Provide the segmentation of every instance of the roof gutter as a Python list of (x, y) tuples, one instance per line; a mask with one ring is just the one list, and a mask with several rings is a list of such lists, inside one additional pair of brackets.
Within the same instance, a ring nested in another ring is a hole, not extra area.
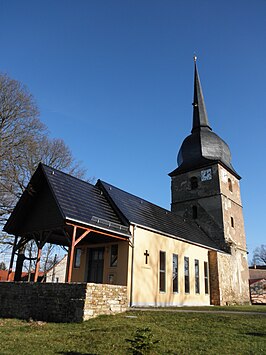
[(115, 234), (121, 235), (125, 237), (130, 238), (130, 234), (124, 233), (117, 231), (111, 230), (113, 229), (104, 228), (94, 224), (90, 224), (79, 220), (67, 217), (64, 219), (70, 222), (73, 222), (81, 225), (86, 226), (92, 227), (100, 230), (105, 231), (110, 233), (111, 232)]

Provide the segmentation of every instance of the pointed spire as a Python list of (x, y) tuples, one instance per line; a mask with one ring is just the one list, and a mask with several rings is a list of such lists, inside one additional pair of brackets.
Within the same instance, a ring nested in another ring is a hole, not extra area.
[(208, 118), (203, 95), (199, 77), (196, 62), (197, 58), (198, 57), (194, 56), (194, 65), (195, 69), (194, 78), (194, 100), (192, 106), (193, 104), (193, 125), (191, 133), (192, 132), (193, 133), (202, 129), (202, 128), (206, 128), (212, 130), (209, 124)]

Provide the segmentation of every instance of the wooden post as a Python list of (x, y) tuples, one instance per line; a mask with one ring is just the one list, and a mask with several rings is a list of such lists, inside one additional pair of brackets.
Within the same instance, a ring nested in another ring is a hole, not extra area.
[(38, 281), (39, 271), (40, 265), (40, 261), (42, 250), (42, 248), (39, 244), (38, 247), (38, 252), (36, 264), (34, 279), (34, 282), (37, 282)]
[(77, 228), (78, 227), (74, 226), (72, 237), (72, 239), (69, 252), (68, 259), (69, 257), (68, 267), (68, 271), (67, 282), (70, 283), (71, 281), (73, 265), (74, 255), (75, 242), (76, 236), (76, 232)]
[(23, 265), (25, 258), (24, 252), (25, 250), (25, 243), (20, 241), (18, 249), (18, 253), (17, 257), (15, 273), (14, 277), (14, 281), (21, 281), (21, 277), (22, 273)]
[(13, 247), (11, 256), (10, 263), (7, 276), (7, 281), (10, 281), (13, 265), (15, 252), (18, 236), (15, 236), (14, 244)]

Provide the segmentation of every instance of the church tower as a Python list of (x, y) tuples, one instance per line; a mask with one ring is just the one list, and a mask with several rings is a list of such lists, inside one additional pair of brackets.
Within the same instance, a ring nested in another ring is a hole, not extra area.
[(185, 220), (198, 225), (217, 245), (217, 252), (209, 251), (209, 260), (211, 295), (212, 304), (249, 303), (248, 270), (245, 233), (239, 183), (240, 177), (231, 164), (231, 153), (229, 147), (218, 135), (213, 132), (208, 119), (195, 58), (193, 114), (193, 121), (191, 134), (184, 140), (179, 151), (177, 159), (178, 167), (169, 174), (171, 178), (171, 193), (172, 197), (171, 210), (179, 215)]

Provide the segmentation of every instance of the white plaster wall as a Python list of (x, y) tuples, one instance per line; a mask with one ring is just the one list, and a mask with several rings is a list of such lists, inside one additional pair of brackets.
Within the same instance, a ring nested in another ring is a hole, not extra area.
[[(177, 306), (186, 305), (210, 305), (210, 296), (205, 294), (204, 283), (204, 262), (208, 262), (208, 250), (202, 247), (197, 246), (171, 238), (140, 228), (135, 229), (134, 244), (134, 256), (133, 269), (134, 278), (133, 282), (132, 303), (133, 306), (169, 306), (173, 305)], [(166, 292), (159, 292), (159, 254), (160, 250), (166, 252)], [(179, 293), (173, 293), (172, 284), (173, 254), (178, 254), (178, 269), (179, 289)], [(190, 281), (190, 293), (186, 294), (184, 290), (184, 256), (189, 257)], [(199, 259), (200, 273), (200, 293), (196, 295), (195, 288), (195, 259)], [(147, 249), (149, 253), (149, 261), (147, 265), (145, 263), (145, 258), (144, 254)]]

